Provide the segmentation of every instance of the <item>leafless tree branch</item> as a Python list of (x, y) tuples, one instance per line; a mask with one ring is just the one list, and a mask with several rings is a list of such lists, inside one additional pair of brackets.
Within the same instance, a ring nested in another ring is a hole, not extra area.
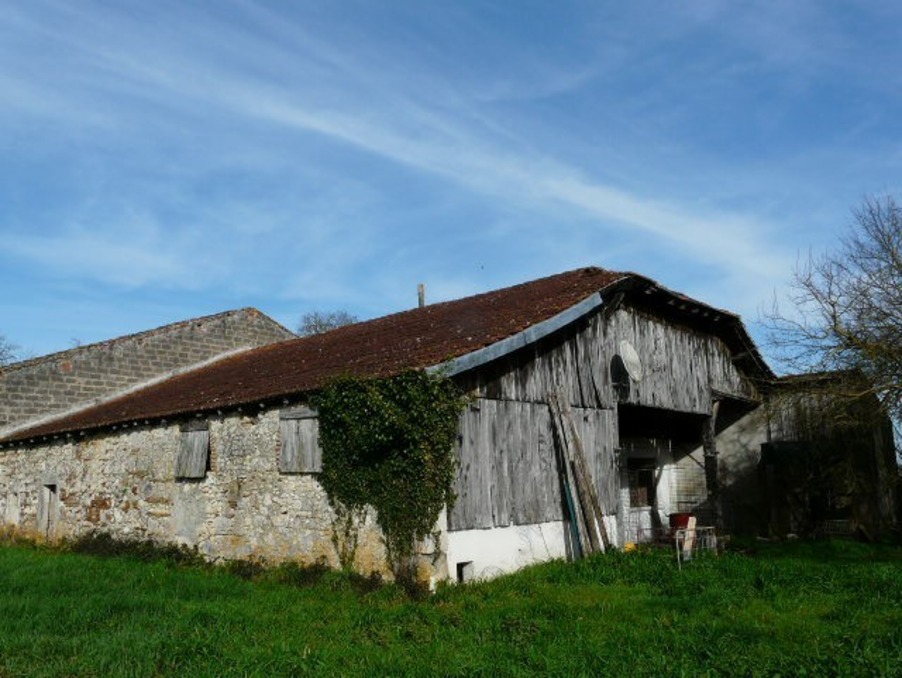
[(359, 318), (343, 310), (338, 311), (314, 311), (306, 313), (302, 317), (297, 329), (297, 333), (301, 336), (308, 336), (325, 332), (344, 326), (358, 322)]
[(861, 374), (867, 387), (859, 390), (858, 395), (874, 394), (897, 419), (902, 413), (902, 209), (892, 196), (866, 198), (854, 214), (853, 226), (836, 251), (817, 257), (811, 255), (796, 268), (789, 298), (793, 313), (785, 314), (776, 304), (767, 318), (769, 341), (778, 358), (796, 372), (829, 371), (847, 371)]
[(0, 334), (0, 366), (6, 365), (16, 361), (19, 359), (18, 354), (19, 347), (8, 341), (4, 335)]

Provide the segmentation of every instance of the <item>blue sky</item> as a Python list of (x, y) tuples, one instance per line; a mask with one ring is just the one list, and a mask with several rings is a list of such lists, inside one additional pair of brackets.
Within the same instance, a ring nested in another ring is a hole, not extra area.
[(754, 333), (759, 312), (782, 294), (798, 257), (834, 246), (865, 194), (899, 193), (902, 173), (902, 4), (895, 2), (721, 2), (705, 1), (327, 2), (118, 2), (11, 0), (0, 14), (0, 333), (35, 356), (233, 307), (255, 306), (292, 328), (304, 311), (345, 309), (365, 319), (416, 305), (416, 283), (425, 282), (429, 301), (446, 300), (586, 265), (641, 272), (674, 289), (742, 314)]

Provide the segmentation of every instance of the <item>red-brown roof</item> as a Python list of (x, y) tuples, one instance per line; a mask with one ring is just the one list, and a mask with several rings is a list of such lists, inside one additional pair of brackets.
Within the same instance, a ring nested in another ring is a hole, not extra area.
[(631, 273), (619, 273), (597, 268), (584, 268), (449, 302), (439, 303), (343, 327), (323, 334), (281, 342), (241, 353), (79, 412), (7, 436), (6, 443), (74, 431), (96, 429), (120, 423), (158, 419), (186, 413), (223, 409), (250, 403), (270, 401), (315, 390), (338, 375), (385, 376), (407, 369), (425, 368), (465, 355), (518, 333), (569, 308), (593, 294), (631, 280), (654, 286), (654, 282)]

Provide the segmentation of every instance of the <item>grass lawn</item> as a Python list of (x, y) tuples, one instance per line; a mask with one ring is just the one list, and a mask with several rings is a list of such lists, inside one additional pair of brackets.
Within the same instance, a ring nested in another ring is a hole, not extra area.
[(670, 553), (646, 552), (601, 556), (577, 563), (549, 563), (488, 583), (445, 587), (427, 600), (412, 600), (393, 585), (366, 591), (359, 581), (333, 572), (312, 579), (303, 570), (283, 568), (248, 580), (225, 571), (174, 566), (168, 563), (52, 552), (19, 546), (0, 546), (0, 676), (86, 676), (471, 675), (651, 676), (744, 675), (755, 676), (902, 675), (902, 548), (835, 542), (759, 546), (756, 551), (698, 559), (678, 571)]

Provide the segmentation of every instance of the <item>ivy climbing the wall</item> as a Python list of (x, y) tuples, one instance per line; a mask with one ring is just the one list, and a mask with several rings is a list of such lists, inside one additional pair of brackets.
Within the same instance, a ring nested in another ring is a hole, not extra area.
[(323, 463), (321, 482), (345, 532), (339, 554), (343, 566), (348, 568), (353, 560), (356, 535), (349, 534), (357, 516), (363, 515), (367, 506), (373, 507), (385, 539), (389, 560), (396, 574), (403, 576), (409, 573), (415, 542), (431, 535), (442, 507), (453, 502), (454, 452), (459, 418), (466, 400), (448, 377), (417, 371), (408, 371), (392, 377), (375, 379), (344, 377), (332, 382), (314, 398), (313, 405), (318, 409)]

